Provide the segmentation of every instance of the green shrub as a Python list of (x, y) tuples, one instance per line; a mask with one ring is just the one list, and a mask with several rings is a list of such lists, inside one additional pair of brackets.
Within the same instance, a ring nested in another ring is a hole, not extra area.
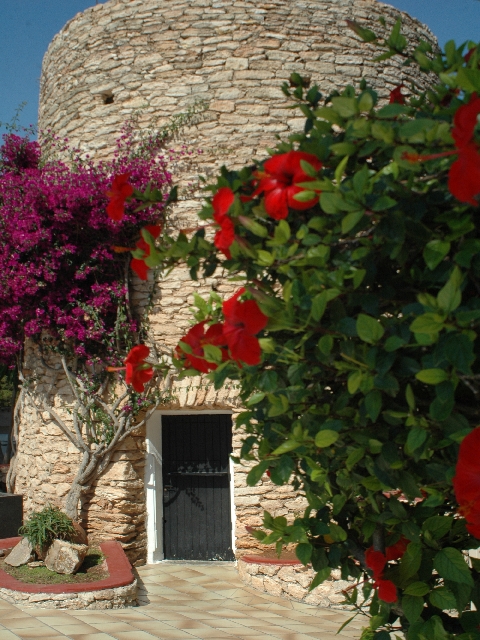
[(20, 535), (26, 538), (31, 543), (34, 548), (45, 549), (56, 539), (68, 540), (76, 533), (71, 519), (58, 508), (48, 505), (39, 512), (33, 512), (27, 522), (19, 530)]

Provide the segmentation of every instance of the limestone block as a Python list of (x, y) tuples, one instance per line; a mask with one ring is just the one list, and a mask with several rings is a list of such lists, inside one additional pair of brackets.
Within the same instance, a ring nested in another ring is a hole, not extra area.
[(311, 583), (314, 577), (314, 572), (311, 570), (304, 569), (297, 571), (296, 578), (297, 582), (304, 588), (307, 589)]
[(274, 596), (282, 596), (283, 592), (282, 584), (275, 580), (269, 577), (265, 577), (263, 580), (263, 588), (270, 594)]
[(61, 540), (54, 540), (47, 553), (45, 559), (45, 564), (49, 570), (64, 574), (73, 574), (79, 569), (85, 557), (88, 550), (87, 545), (78, 544), (74, 544)]
[(306, 596), (306, 590), (297, 583), (283, 583), (283, 590), (290, 596), (296, 599), (301, 600)]
[(31, 543), (24, 537), (12, 550), (6, 558), (5, 561), (6, 564), (16, 567), (24, 565), (34, 560), (35, 556)]

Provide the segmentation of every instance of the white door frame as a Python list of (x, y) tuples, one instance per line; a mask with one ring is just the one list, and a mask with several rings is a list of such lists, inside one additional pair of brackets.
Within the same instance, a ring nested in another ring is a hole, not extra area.
[[(188, 410), (157, 410), (146, 423), (146, 452), (145, 485), (147, 516), (146, 520), (147, 538), (147, 564), (153, 564), (164, 560), (163, 521), (163, 491), (162, 468), (162, 415), (182, 415), (217, 414), (234, 415), (232, 410), (204, 410), (200, 411)], [(229, 462), (232, 538), (232, 548), (235, 553), (235, 521), (236, 517), (234, 499), (234, 466), (231, 458)]]

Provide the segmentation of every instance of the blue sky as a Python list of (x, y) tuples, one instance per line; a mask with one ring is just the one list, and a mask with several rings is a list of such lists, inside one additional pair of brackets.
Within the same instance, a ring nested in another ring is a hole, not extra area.
[[(18, 106), (23, 102), (28, 102), (20, 116), (20, 123), (24, 126), (37, 123), (38, 91), (42, 59), (51, 39), (75, 14), (95, 4), (95, 0), (0, 0), (0, 122), (10, 122)], [(460, 42), (468, 40), (478, 41), (480, 37), (480, 0), (392, 0), (388, 3), (407, 12), (428, 25), (443, 45), (450, 38)], [(107, 0), (97, 0), (101, 4)]]

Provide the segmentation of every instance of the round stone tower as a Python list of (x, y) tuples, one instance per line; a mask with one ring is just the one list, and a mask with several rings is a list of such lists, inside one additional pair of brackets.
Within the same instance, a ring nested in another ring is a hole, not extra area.
[[(376, 0), (110, 0), (75, 16), (53, 40), (44, 58), (41, 85), (39, 125), (97, 159), (109, 157), (124, 122), (137, 110), (140, 123), (166, 123), (171, 117), (201, 103), (205, 106), (178, 138), (203, 152), (196, 167), (178, 166), (178, 179), (183, 182), (196, 173), (211, 174), (223, 163), (235, 169), (265, 155), (265, 149), (303, 125), (303, 117), (284, 108), (287, 103), (279, 87), (294, 71), (311, 78), (325, 94), (365, 78), (385, 98), (396, 85), (422, 82), (415, 70), (403, 66), (395, 57), (383, 63), (372, 63), (376, 52), (348, 29), (346, 19), (354, 19), (364, 26), (382, 32), (378, 18), (383, 15), (389, 29), (400, 15), (411, 45), (422, 39), (437, 45), (433, 36), (420, 22)], [(92, 538), (116, 538), (122, 542), (134, 564), (162, 559), (171, 530), (163, 526), (162, 495), (166, 487), (162, 469), (162, 425), (181, 415), (187, 420), (234, 415), (238, 411), (234, 388), (216, 392), (200, 380), (173, 384), (171, 404), (164, 406), (146, 430), (128, 439), (83, 503), (82, 519)], [(80, 458), (45, 414), (25, 403), (20, 431), (16, 491), (24, 494), (27, 511), (49, 502), (61, 504)], [(289, 488), (273, 486), (267, 478), (255, 487), (246, 487), (245, 476), (249, 466), (231, 466), (229, 474), (230, 512), (227, 518), (233, 549), (238, 556), (256, 545), (246, 527), (260, 525), (264, 509), (290, 518), (302, 511), (303, 503)], [(193, 292), (207, 295), (212, 284), (225, 295), (233, 289), (216, 275), (205, 282), (192, 283), (186, 270), (176, 269), (159, 287), (151, 317), (151, 339), (164, 347), (173, 347), (188, 329)], [(200, 194), (180, 200), (174, 214), (183, 223), (199, 206)], [(27, 367), (41, 373), (42, 366), (31, 353)], [(146, 294), (139, 282), (136, 286), (136, 300), (140, 305)], [(240, 445), (241, 435), (233, 433), (234, 450)], [(68, 394), (64, 382), (58, 386), (58, 396)], [(217, 511), (209, 517), (217, 520)]]

